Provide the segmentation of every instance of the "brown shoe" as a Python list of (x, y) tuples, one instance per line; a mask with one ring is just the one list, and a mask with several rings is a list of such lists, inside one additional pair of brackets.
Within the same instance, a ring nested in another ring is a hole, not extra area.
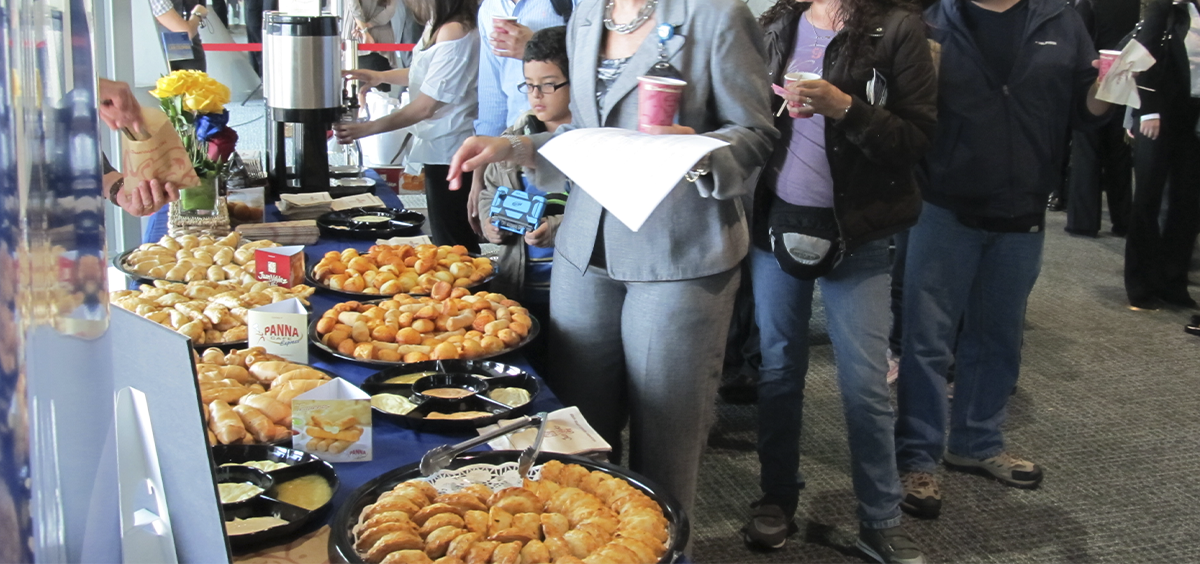
[(939, 516), (941, 507), (941, 494), (937, 479), (932, 473), (924, 472), (904, 472), (900, 477), (904, 492), (904, 496), (900, 505), (902, 510), (915, 517), (925, 519), (935, 519)]

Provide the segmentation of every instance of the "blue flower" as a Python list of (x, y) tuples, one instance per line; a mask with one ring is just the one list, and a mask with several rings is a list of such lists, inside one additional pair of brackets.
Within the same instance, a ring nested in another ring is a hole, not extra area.
[(195, 122), (196, 134), (198, 139), (206, 142), (213, 136), (225, 129), (229, 119), (229, 112), (226, 110), (220, 114), (203, 114), (199, 115)]

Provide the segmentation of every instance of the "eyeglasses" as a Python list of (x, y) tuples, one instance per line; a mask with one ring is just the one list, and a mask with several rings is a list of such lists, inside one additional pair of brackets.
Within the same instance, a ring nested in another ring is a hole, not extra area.
[(538, 85), (526, 83), (517, 84), (518, 91), (522, 93), (528, 93), (532, 90), (537, 90), (544, 94), (550, 94), (565, 86), (569, 85), (569, 80), (560, 84), (546, 83)]

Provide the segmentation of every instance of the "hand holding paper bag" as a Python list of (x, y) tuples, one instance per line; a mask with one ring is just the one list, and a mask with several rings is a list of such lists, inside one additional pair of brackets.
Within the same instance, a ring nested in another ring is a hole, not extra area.
[(172, 183), (179, 188), (188, 188), (198, 186), (200, 181), (178, 134), (164, 112), (157, 108), (145, 106), (141, 108), (145, 131), (150, 134), (149, 138), (142, 140), (123, 139), (122, 143), (124, 170), (127, 184), (135, 186), (141, 183), (155, 180)]
[(1134, 74), (1148, 70), (1156, 61), (1146, 48), (1136, 41), (1130, 41), (1122, 51), (1120, 55), (1112, 64), (1107, 73), (1101, 80), (1096, 96), (1097, 99), (1116, 104), (1124, 105), (1134, 108), (1141, 108), (1140, 99)]

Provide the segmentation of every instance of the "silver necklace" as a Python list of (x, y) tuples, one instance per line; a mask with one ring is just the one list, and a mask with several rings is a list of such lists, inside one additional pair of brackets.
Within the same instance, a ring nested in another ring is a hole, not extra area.
[(821, 34), (820, 31), (806, 14), (804, 19), (808, 22), (815, 38), (819, 41), (827, 41), (832, 39), (837, 34), (835, 29), (832, 34), (826, 36)]
[(646, 0), (645, 4), (639, 11), (636, 17), (630, 22), (623, 24), (619, 24), (614, 21), (612, 16), (615, 0), (606, 0), (603, 15), (604, 24), (607, 30), (622, 34), (628, 34), (634, 32), (644, 24), (653, 14), (657, 4), (657, 0)]

